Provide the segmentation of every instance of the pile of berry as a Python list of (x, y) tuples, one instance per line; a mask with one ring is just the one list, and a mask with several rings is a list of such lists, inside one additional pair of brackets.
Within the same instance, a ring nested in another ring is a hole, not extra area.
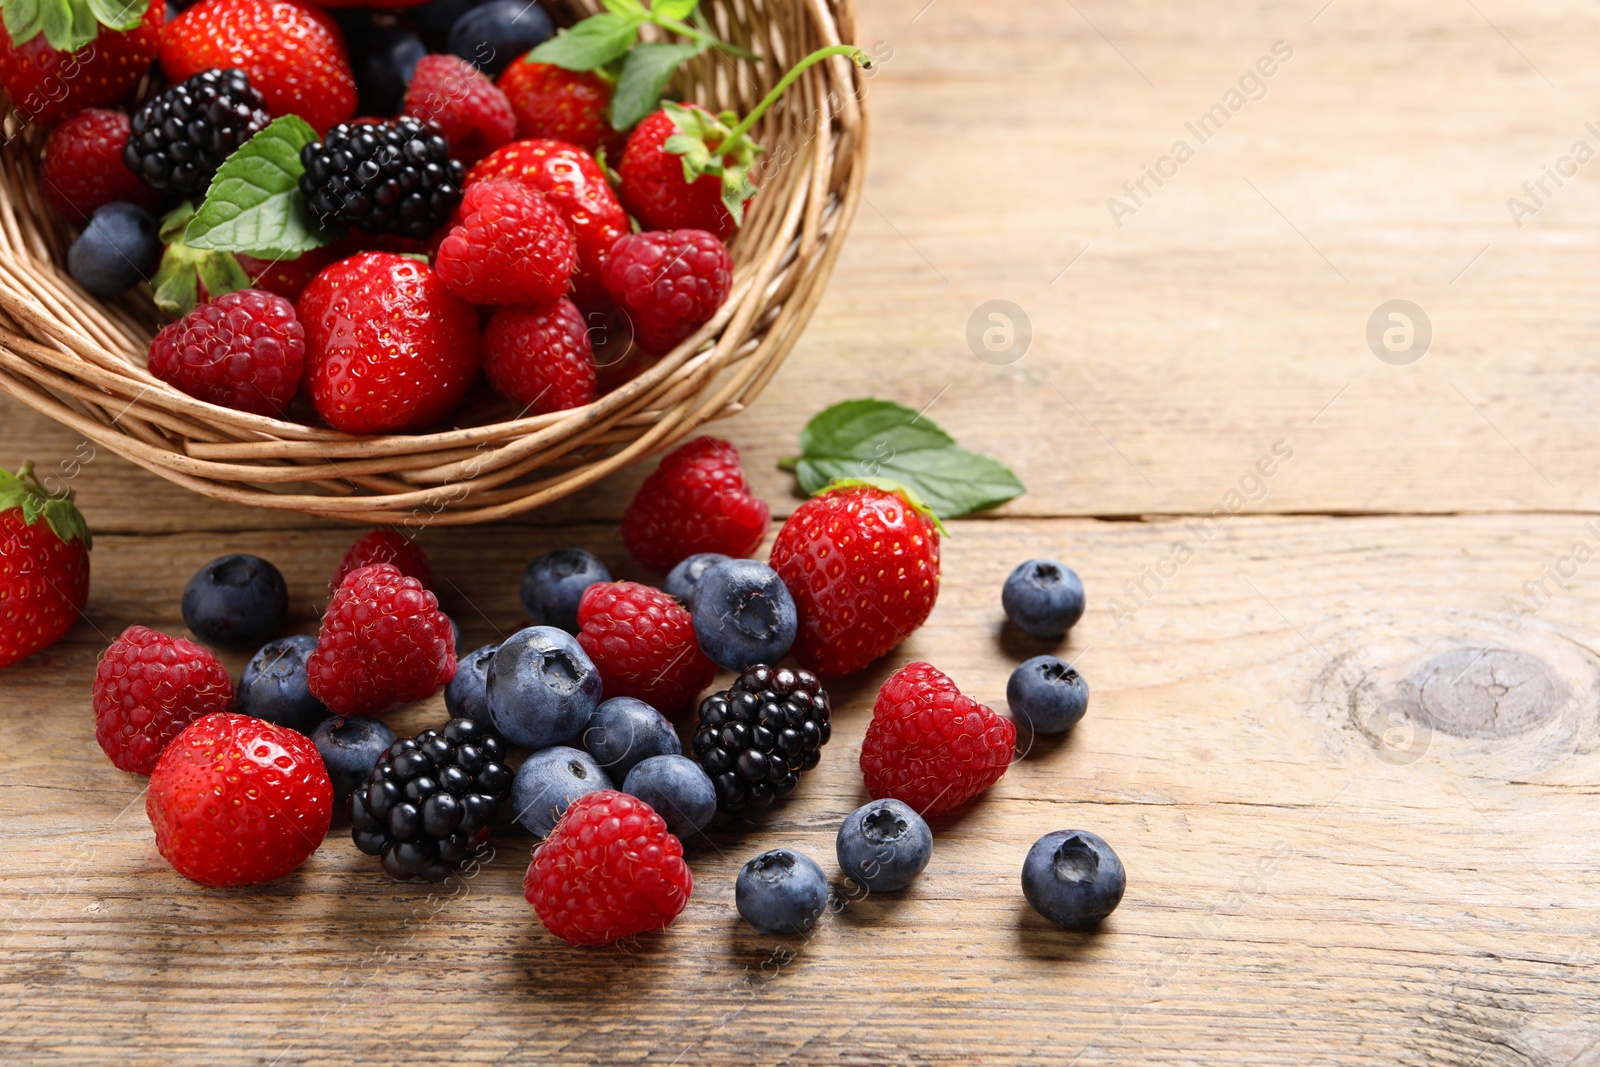
[[(44, 197), (61, 220), (79, 231), (66, 257), (70, 273), (90, 295), (108, 299), (149, 281), (156, 304), (174, 319), (150, 343), (147, 366), (156, 377), (196, 399), (257, 416), (311, 419), (351, 434), (410, 433), (446, 422), (481, 376), (520, 414), (543, 414), (586, 405), (702, 331), (730, 296), (734, 263), (726, 247), (755, 191), (749, 170), (760, 149), (746, 133), (779, 96), (777, 90), (743, 119), (660, 98), (672, 72), (654, 54), (630, 50), (638, 32), (596, 50), (590, 33), (556, 32), (550, 15), (533, 0), (374, 0), (360, 9), (343, 0), (206, 0), (190, 5), (135, 0), (126, 6), (64, 0), (75, 18), (0, 27), (0, 79), (22, 121), (48, 129), (39, 174)], [(637, 2), (604, 18), (654, 24), (740, 62), (757, 57)], [(833, 54), (862, 54), (836, 46), (802, 59), (797, 69)]]
[[(188, 639), (133, 625), (108, 647), (98, 666), (91, 696), (98, 742), (117, 768), (150, 777), (147, 808), (161, 854), (185, 877), (217, 887), (258, 883), (293, 871), (317, 849), (336, 817), (347, 818), (352, 844), (395, 879), (445, 880), (480, 856), (490, 836), (514, 823), (540, 839), (523, 883), (527, 899), (549, 930), (573, 944), (598, 944), (669, 925), (687, 904), (694, 883), (681, 844), (722, 816), (728, 829), (751, 825), (751, 813), (797, 795), (830, 741), (832, 705), (824, 680), (855, 672), (890, 652), (927, 620), (939, 591), (941, 526), (907, 488), (841, 481), (799, 506), (778, 531), (766, 563), (751, 558), (772, 524), (728, 442), (701, 436), (671, 453), (642, 485), (623, 520), (623, 540), (642, 565), (664, 573), (663, 588), (613, 579), (607, 564), (579, 547), (540, 556), (522, 575), (522, 603), (535, 624), (469, 653), (432, 590), (435, 569), (416, 542), (388, 529), (367, 533), (336, 563), (317, 635), (287, 636), (289, 591), (281, 572), (263, 558), (234, 554), (212, 561), (195, 574), (181, 595), (186, 627), (204, 645), (256, 651), (237, 686), (214, 653)], [(859, 752), (863, 783), (873, 801), (848, 816), (837, 834), (838, 868), (865, 891), (903, 890), (929, 865), (935, 838), (925, 819), (954, 812), (999, 782), (1014, 760), (1018, 723), (1040, 735), (1068, 731), (1086, 712), (1088, 689), (1072, 666), (1047, 653), (1021, 663), (1008, 683), (1009, 719), (972, 699), (930, 663), (910, 662), (881, 685)], [(46, 640), (26, 644), (0, 626), (0, 664), (56, 640), (83, 598), (47, 605), (40, 588), (86, 589), (88, 533), (76, 511), (25, 475), (0, 478), (0, 522), (23, 549), (0, 574), (0, 602), (19, 605)], [(1035, 843), (1021, 870), (1025, 896), (1042, 915), (1069, 927), (1095, 924), (1121, 901), (1125, 875), (1116, 854), (1094, 833), (1062, 830)], [(764, 932), (805, 931), (828, 909), (828, 879), (815, 860), (781, 847), (752, 858), (736, 879), (737, 911)], [(1084, 613), (1083, 585), (1065, 565), (1032, 559), (1009, 576), (1000, 597), (1007, 618), (1032, 637), (1058, 641)], [(450, 719), (411, 738), (398, 738), (379, 716), (443, 692)], [(713, 688), (719, 667), (735, 673), (727, 688)]]

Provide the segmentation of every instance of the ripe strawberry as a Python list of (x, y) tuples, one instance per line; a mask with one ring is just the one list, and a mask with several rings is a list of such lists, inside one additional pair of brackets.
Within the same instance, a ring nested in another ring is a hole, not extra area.
[(526, 306), (553, 302), (567, 292), (576, 263), (576, 243), (563, 218), (540, 194), (526, 184), (507, 178), (476, 183), (466, 191), (458, 212), (459, 220), (441, 243), (434, 265), (439, 277), (454, 295), (481, 305)]
[(355, 542), (342, 557), (330, 585), (330, 592), (337, 592), (346, 577), (354, 570), (379, 563), (392, 564), (404, 576), (416, 579), (425, 588), (432, 588), (434, 573), (429, 558), (417, 542), (390, 528), (371, 530)]
[(193, 397), (228, 408), (271, 417), (280, 416), (298, 392), (304, 368), (305, 335), (290, 301), (276, 294), (249, 289), (223, 295), (196, 308), (180, 320), (164, 327), (150, 343), (147, 363), (151, 374)]
[(860, 762), (868, 792), (874, 799), (896, 798), (927, 817), (953, 810), (993, 785), (1003, 776), (1011, 760), (1016, 733), (1014, 723), (959, 692), (953, 681), (927, 663), (916, 662), (896, 672), (882, 686), (864, 739)]
[(470, 63), (454, 55), (430, 54), (420, 58), (404, 97), (403, 114), (436, 123), (448, 138), (451, 157), (471, 165), (512, 139), (516, 132), (516, 118), (504, 93)]
[(295, 308), (306, 333), (308, 390), (319, 415), (333, 428), (356, 434), (405, 432), (423, 428), (447, 416), (471, 387), (480, 366), (477, 311), (450, 293), (431, 267), (396, 253), (360, 253), (323, 271), (303, 292)]
[(254, 288), (277, 294), (291, 301), (297, 300), (307, 286), (321, 271), (347, 257), (354, 249), (353, 241), (340, 241), (333, 244), (310, 250), (292, 259), (263, 260), (240, 253), (235, 253), (235, 259), (251, 281)]
[(681, 912), (692, 894), (693, 877), (682, 857), (682, 842), (668, 831), (665, 821), (643, 800), (609, 789), (584, 795), (571, 803), (549, 837), (536, 850), (523, 882), (525, 896), (549, 931), (574, 946), (602, 945), (630, 935), (668, 927)]
[(596, 160), (589, 152), (570, 144), (552, 140), (519, 140), (496, 150), (473, 167), (466, 177), (466, 185), (497, 178), (514, 178), (533, 186), (565, 218), (577, 241), (577, 265), (573, 278), (574, 293), (581, 302), (606, 295), (600, 273), (613, 245), (632, 230), (630, 220)]
[(191, 723), (207, 715), (231, 710), (235, 694), (227, 670), (213, 654), (189, 641), (136, 625), (125, 630), (107, 649), (98, 665), (92, 689), (97, 741), (118, 769), (149, 776), (166, 746)]
[(801, 663), (824, 676), (852, 674), (897, 646), (926, 620), (936, 601), (939, 584), (939, 533), (936, 520), (901, 490), (892, 491), (864, 483), (845, 482), (806, 502), (791, 515), (776, 538), (769, 561), (793, 594), (800, 616), (800, 631), (794, 650)]
[(40, 186), (47, 202), (60, 218), (74, 224), (86, 220), (100, 207), (115, 201), (129, 202), (151, 210), (159, 203), (159, 195), (123, 163), (122, 153), (131, 129), (130, 117), (121, 111), (91, 108), (81, 111), (51, 131), (44, 148), (40, 170)]
[(320, 132), (352, 116), (357, 103), (357, 92), (342, 32), (330, 16), (316, 7), (290, 0), (202, 0), (167, 24), (160, 48), (161, 65), (169, 80), (177, 83), (210, 68), (241, 68), (265, 99), (268, 111), (274, 118), (296, 113)]
[(494, 313), (483, 335), (485, 375), (496, 392), (524, 407), (527, 414), (543, 414), (577, 407), (593, 402), (596, 392), (596, 370), (584, 318), (572, 302), (564, 298), (538, 308), (502, 308)]
[(674, 230), (629, 234), (615, 243), (605, 264), (601, 277), (612, 298), (630, 315), (634, 340), (648, 352), (665, 355), (711, 320), (731, 293), (733, 261), (719, 238), (703, 230)]
[(410, 703), (430, 698), (454, 677), (456, 666), (453, 630), (449, 618), (439, 610), (436, 598), (417, 579), (403, 575), (393, 564), (379, 563), (354, 570), (343, 579), (324, 615), (316, 648), (307, 662), (309, 690), (336, 715), (371, 715), (399, 703)]
[(298, 868), (321, 844), (331, 823), (333, 787), (315, 743), (294, 730), (241, 714), (210, 714), (184, 729), (162, 754), (151, 775), (146, 810), (155, 833), (158, 850), (181, 875), (203, 885), (225, 887), (255, 884), (275, 879)]
[(730, 442), (700, 435), (670, 453), (643, 483), (622, 519), (622, 539), (634, 556), (647, 567), (663, 573), (691, 554), (714, 552), (740, 558), (757, 548), (771, 521), (768, 505), (754, 496), (740, 466), (738, 452)]
[(552, 139), (567, 142), (593, 153), (606, 143), (620, 141), (620, 135), (611, 128), (608, 116), (613, 91), (611, 83), (593, 71), (573, 71), (549, 64), (530, 62), (523, 56), (514, 60), (498, 78), (497, 85), (505, 93), (516, 116), (516, 136), (521, 139)]
[[(685, 180), (684, 157), (666, 150), (667, 141), (682, 131), (666, 108), (643, 119), (630, 135), (617, 169), (621, 182), (621, 197), (625, 206), (647, 230), (697, 229), (707, 231), (726, 241), (739, 227), (723, 200), (723, 183), (718, 176), (704, 173), (691, 182)], [(697, 105), (676, 110), (692, 114), (695, 121), (709, 126), (719, 121)], [(733, 166), (738, 157), (732, 153), (725, 157), (726, 165)], [(710, 143), (714, 151), (720, 142), (714, 136)]]
[(589, 586), (578, 603), (579, 641), (601, 674), (604, 699), (623, 696), (641, 699), (669, 716), (686, 710), (715, 677), (716, 665), (698, 648), (690, 612), (669, 594), (642, 584), (630, 582), (601, 582)]
[(124, 32), (100, 26), (93, 40), (75, 50), (54, 48), (43, 31), (18, 42), (0, 25), (0, 80), (20, 121), (48, 126), (83, 108), (100, 107), (119, 102), (135, 88), (148, 71), (160, 45), (165, 14), (164, 5), (152, 2), (137, 26)]
[(89, 588), (91, 533), (68, 493), (48, 494), (33, 473), (32, 464), (25, 464), (16, 476), (0, 469), (0, 670), (56, 643), (71, 629), (85, 605)]

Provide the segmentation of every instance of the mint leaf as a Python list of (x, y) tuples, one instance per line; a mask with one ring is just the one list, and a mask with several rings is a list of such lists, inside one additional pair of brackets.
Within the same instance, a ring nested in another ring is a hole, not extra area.
[(875, 399), (856, 399), (833, 405), (812, 419), (801, 434), (801, 456), (784, 464), (795, 469), (800, 486), (810, 496), (837, 480), (888, 480), (908, 487), (941, 518), (950, 518), (1003, 503), (1026, 491), (1014, 473), (993, 459), (959, 448), (948, 434), (924, 416), (898, 403)]
[(680, 44), (646, 42), (637, 44), (629, 53), (616, 86), (611, 104), (610, 121), (613, 128), (620, 131), (629, 129), (657, 109), (666, 86), (682, 63), (705, 50), (704, 43)]
[(645, 18), (645, 9), (640, 0), (602, 0), (602, 5), (610, 12), (627, 17)]
[(698, 5), (699, 0), (653, 0), (651, 11), (655, 19), (662, 19), (680, 21), (692, 13)]
[(621, 57), (634, 45), (643, 14), (637, 17), (621, 15), (613, 12), (598, 14), (582, 21), (566, 31), (536, 47), (525, 57), (525, 61), (545, 63), (577, 71), (591, 70), (605, 65)]
[(322, 229), (310, 215), (297, 184), (302, 171), (300, 148), (319, 139), (315, 130), (299, 116), (287, 115), (275, 120), (229, 157), (220, 167), (201, 206), (185, 232), (185, 244), (197, 249), (246, 253), (264, 259), (290, 258), (335, 240), (338, 234)]
[(86, 0), (88, 9), (99, 24), (124, 33), (137, 27), (147, 13), (151, 0), (90, 0)]

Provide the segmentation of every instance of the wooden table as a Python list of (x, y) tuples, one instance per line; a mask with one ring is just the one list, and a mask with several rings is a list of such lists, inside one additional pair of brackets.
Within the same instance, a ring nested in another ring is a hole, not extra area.
[[(802, 345), (758, 407), (724, 426), (777, 513), (797, 502), (777, 465), (811, 413), (846, 396), (883, 395), (927, 411), (967, 445), (1010, 461), (1031, 491), (995, 514), (953, 523), (938, 610), (890, 659), (835, 687), (837, 724), (824, 764), (760, 829), (690, 842), (696, 895), (670, 932), (616, 950), (573, 950), (545, 934), (519, 893), (530, 839), (505, 835), (489, 867), (450, 896), (392, 882), (337, 835), (297, 874), (256, 890), (207, 891), (177, 878), (155, 852), (138, 780), (111, 769), (94, 742), (87, 695), (96, 655), (129, 623), (179, 630), (178, 591), (197, 565), (228, 550), (266, 554), (288, 574), (298, 628), (309, 631), (350, 528), (204, 502), (101, 453), (74, 480), (97, 537), (89, 617), (61, 645), (1, 675), (0, 1061), (53, 1063), (1111, 1063), (1568, 1065), (1600, 1063), (1596, 801), (1600, 772), (1600, 479), (1594, 477), (1600, 175), (1600, 110), (1600, 14), (1582, 3), (1167, 0), (863, 0), (865, 39), (887, 49), (871, 90), (876, 143), (866, 201), (830, 293)], [(1066, 559), (1085, 577), (1092, 608), (1065, 646), (1093, 687), (1089, 716), (1065, 741), (1037, 744), (985, 799), (938, 825), (934, 864), (912, 890), (851, 903), (804, 940), (760, 937), (736, 919), (732, 876), (747, 857), (783, 843), (829, 868), (838, 821), (864, 798), (855, 758), (877, 685), (898, 664), (925, 657), (1001, 706), (1008, 671), (1040, 647), (1002, 630), (997, 593), (1010, 566), (1035, 554)], [(640, 472), (509, 525), (424, 535), (470, 648), (520, 627), (516, 577), (535, 554), (577, 542), (637, 578), (615, 528)], [(1096, 830), (1115, 845), (1129, 870), (1126, 901), (1097, 934), (1063, 933), (1033, 915), (1017, 886), (1022, 857), (1037, 836), (1063, 826)], [(968, 317), (994, 298), (1015, 302), (1031, 322), (1032, 346), (1017, 360), (968, 347)], [(79, 439), (5, 402), (0, 463), (69, 458)], [(1398, 298), (1424, 309), (1432, 344), (1399, 351), (1367, 344), (1369, 317)], [(408, 727), (440, 718), (438, 699), (398, 717)]]

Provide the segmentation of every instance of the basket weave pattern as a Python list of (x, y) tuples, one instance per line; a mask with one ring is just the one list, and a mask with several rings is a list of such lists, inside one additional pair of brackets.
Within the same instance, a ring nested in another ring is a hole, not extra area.
[[(405, 525), (478, 523), (521, 513), (565, 496), (680, 440), (705, 423), (742, 411), (772, 379), (821, 298), (858, 204), (867, 159), (863, 72), (839, 56), (808, 69), (753, 131), (768, 151), (755, 170), (759, 192), (730, 246), (736, 265), (732, 295), (711, 322), (635, 379), (585, 407), (522, 419), (491, 398), (475, 394), (451, 420), (456, 428), (423, 434), (364, 437), (220, 408), (189, 397), (147, 373), (145, 347), (162, 322), (143, 290), (103, 304), (78, 289), (64, 267), (71, 230), (52, 218), (37, 188), (41, 132), (8, 124), (0, 161), (0, 389), (148, 470), (214, 498), (362, 522)], [(855, 39), (853, 0), (707, 0), (701, 8), (719, 36), (763, 56), (759, 64), (708, 52), (685, 66), (679, 77), (685, 98), (742, 114), (753, 107), (793, 63), (814, 49)], [(573, 21), (599, 10), (598, 0), (562, 4)]]

